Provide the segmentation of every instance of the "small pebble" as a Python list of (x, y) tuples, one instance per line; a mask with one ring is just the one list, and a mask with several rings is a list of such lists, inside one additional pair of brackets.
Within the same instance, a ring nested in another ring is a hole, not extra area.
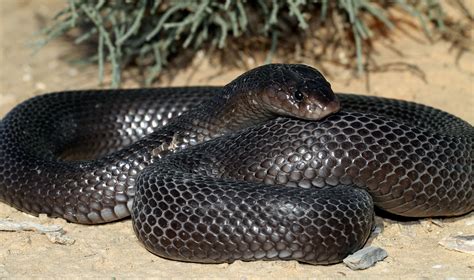
[(384, 231), (384, 227), (383, 220), (377, 217), (376, 216), (375, 223), (375, 224), (372, 231), (371, 236), (373, 238), (374, 238), (380, 234)]
[(50, 242), (57, 244), (64, 245), (71, 245), (75, 243), (75, 239), (69, 237), (63, 232), (49, 232), (45, 234), (47, 235), (46, 236)]
[(353, 270), (360, 270), (368, 268), (374, 265), (375, 263), (384, 259), (388, 256), (387, 252), (383, 249), (378, 247), (370, 246), (365, 248), (364, 248), (347, 257), (343, 260), (344, 264)]
[(49, 218), (50, 219), (47, 214), (42, 213), (38, 215), (38, 217), (40, 221), (45, 223), (48, 222)]
[(46, 89), (46, 85), (44, 83), (40, 82), (39, 82), (35, 84), (35, 89), (40, 90), (44, 90)]
[(433, 265), (432, 268), (437, 269), (443, 268), (442, 267), (442, 265), (438, 264), (437, 265)]
[(457, 251), (474, 255), (474, 235), (455, 235), (453, 236), (449, 236), (444, 238), (438, 242), (439, 244), (448, 249)]

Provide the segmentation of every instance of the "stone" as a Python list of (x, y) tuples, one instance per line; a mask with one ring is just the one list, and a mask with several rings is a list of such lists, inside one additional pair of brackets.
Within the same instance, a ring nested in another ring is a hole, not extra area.
[(387, 252), (383, 249), (378, 247), (373, 246), (369, 246), (362, 249), (347, 257), (343, 260), (344, 264), (353, 270), (359, 270), (366, 269), (372, 266), (376, 263), (384, 259), (388, 256)]
[(439, 244), (448, 249), (474, 255), (474, 235), (456, 235), (452, 236), (449, 236), (444, 238), (438, 242)]

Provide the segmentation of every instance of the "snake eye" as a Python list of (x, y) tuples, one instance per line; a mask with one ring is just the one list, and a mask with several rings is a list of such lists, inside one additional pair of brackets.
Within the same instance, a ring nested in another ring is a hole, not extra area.
[(295, 101), (300, 102), (303, 100), (304, 96), (304, 95), (301, 91), (297, 90), (296, 90), (293, 95), (293, 96), (295, 100)]

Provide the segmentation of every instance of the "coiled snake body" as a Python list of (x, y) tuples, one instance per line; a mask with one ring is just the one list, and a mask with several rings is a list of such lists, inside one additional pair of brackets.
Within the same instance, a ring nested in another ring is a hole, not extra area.
[(75, 92), (51, 94), (33, 98), (17, 106), (0, 123), (0, 200), (23, 211), (35, 214), (43, 213), (86, 224), (109, 222), (131, 215), (135, 232), (147, 249), (160, 256), (178, 260), (211, 263), (264, 259), (292, 259), (313, 264), (337, 262), (363, 246), (373, 226), (373, 205), (396, 215), (415, 217), (462, 215), (474, 209), (473, 178), (474, 130), (471, 125), (445, 112), (410, 102), (346, 94), (334, 95), (325, 79), (315, 69), (300, 65), (267, 65), (248, 72), (224, 87), (199, 87)]

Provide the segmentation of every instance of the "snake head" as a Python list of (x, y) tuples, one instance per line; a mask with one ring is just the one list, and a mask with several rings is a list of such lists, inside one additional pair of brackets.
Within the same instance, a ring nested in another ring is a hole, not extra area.
[(272, 112), (279, 114), (309, 120), (318, 120), (339, 110), (340, 106), (338, 99), (332, 90), (330, 84), (319, 71), (309, 66), (298, 64), (292, 65), (277, 65), (278, 71), (274, 74), (268, 82), (263, 82), (264, 87), (261, 93), (261, 99)]
[(234, 91), (245, 92), (248, 103), (253, 108), (259, 107), (267, 112), (275, 115), (286, 116), (309, 120), (319, 120), (330, 114), (337, 112), (340, 108), (340, 104), (329, 83), (319, 71), (309, 66), (301, 64), (270, 64), (258, 67), (245, 73), (232, 82)]

